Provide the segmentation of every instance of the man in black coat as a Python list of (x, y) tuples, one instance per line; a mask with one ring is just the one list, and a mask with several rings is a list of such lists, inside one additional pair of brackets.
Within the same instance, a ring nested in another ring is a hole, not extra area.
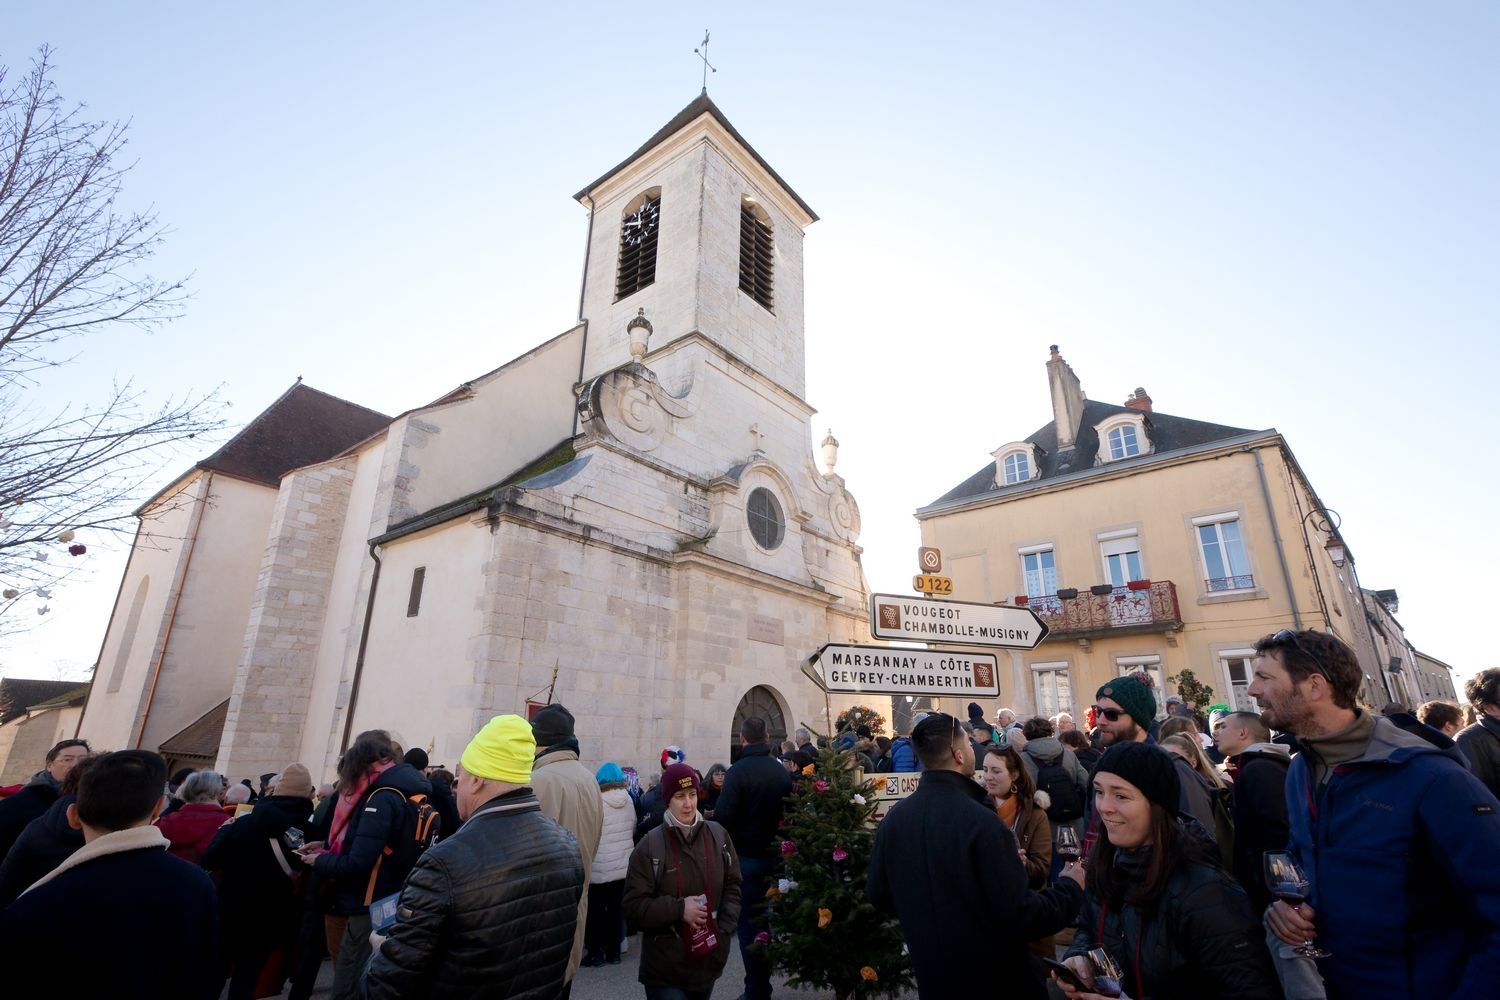
[(1234, 875), (1248, 895), (1256, 913), (1263, 913), (1272, 900), (1263, 869), (1265, 851), (1285, 851), (1288, 842), (1289, 826), (1285, 789), (1291, 754), (1286, 746), (1271, 742), (1269, 729), (1259, 714), (1241, 711), (1228, 714), (1215, 722), (1214, 741), (1227, 762), (1234, 784), (1232, 815), (1234, 823)]
[(867, 883), (867, 895), (873, 906), (896, 913), (910, 953), (921, 999), (942, 1000), (973, 994), (975, 968), (1006, 969), (1007, 995), (1042, 1000), (1047, 996), (1043, 975), (1028, 960), (1027, 942), (1059, 931), (1075, 918), (1083, 901), (1083, 869), (1074, 861), (1065, 866), (1056, 887), (1032, 893), (1013, 835), (987, 803), (983, 788), (973, 780), (972, 749), (958, 719), (943, 713), (933, 713), (913, 730), (912, 742), (924, 766), (917, 792), (887, 813), (877, 832)]
[(792, 777), (770, 753), (765, 720), (751, 715), (742, 722), (740, 734), (743, 749), (737, 762), (728, 770), (715, 810), (715, 819), (730, 835), (740, 863), (742, 905), (736, 930), (745, 969), (745, 989), (742, 1000), (767, 1000), (770, 996), (770, 972), (763, 949), (752, 946), (757, 931), (755, 903), (763, 899), (777, 868), (779, 844), (777, 833), (784, 812), (784, 800), (791, 793)]
[(90, 751), (87, 742), (79, 739), (68, 739), (59, 742), (47, 752), (44, 768), (36, 773), (28, 784), (15, 794), (0, 801), (0, 859), (3, 859), (26, 826), (43, 815), (59, 797), (63, 781), (69, 772)]
[(544, 814), (528, 783), (536, 750), (531, 724), (517, 715), (495, 716), (464, 750), (458, 772), (458, 806), (464, 824), (421, 856), (402, 889), (393, 922), (380, 938), (364, 980), (368, 1000), (421, 997), (433, 1000), (555, 1000), (564, 986), (572, 951), (578, 905), (585, 888), (584, 862), (574, 835)]
[[(210, 1000), (219, 996), (222, 984), (218, 953), (218, 914), (213, 884), (202, 870), (167, 853), (167, 840), (153, 824), (163, 808), (167, 771), (164, 759), (149, 751), (129, 750), (101, 755), (84, 776), (68, 815), (82, 828), (87, 844), (0, 912), (0, 968), (46, 970), (44, 979), (18, 991), (63, 996), (117, 998), (121, 1000)], [(86, 949), (69, 930), (82, 920), (91, 928)], [(162, 951), (169, 941), (171, 954)]]
[(0, 864), (0, 909), (4, 908), (33, 884), (50, 872), (86, 843), (82, 831), (70, 824), (68, 809), (76, 801), (78, 784), (98, 755), (85, 757), (69, 770), (62, 784), (62, 793), (43, 815), (26, 826)]

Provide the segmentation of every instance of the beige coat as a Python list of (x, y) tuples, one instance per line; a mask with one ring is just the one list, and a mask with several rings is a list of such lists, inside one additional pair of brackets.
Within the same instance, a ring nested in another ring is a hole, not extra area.
[[(531, 784), (544, 813), (575, 835), (582, 857), (586, 884), (600, 843), (603, 823), (603, 806), (600, 790), (593, 774), (579, 762), (578, 752), (570, 748), (558, 748), (540, 754), (534, 763)], [(588, 893), (584, 892), (579, 902), (577, 924), (566, 980), (572, 981), (581, 961), (587, 912)]]

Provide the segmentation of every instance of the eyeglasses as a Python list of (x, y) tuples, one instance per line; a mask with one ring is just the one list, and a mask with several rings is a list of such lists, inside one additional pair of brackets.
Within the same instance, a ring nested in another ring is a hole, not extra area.
[(1299, 640), (1295, 632), (1287, 629), (1282, 629), (1272, 635), (1270, 642), (1278, 645), (1289, 644), (1295, 648), (1304, 658), (1310, 662), (1314, 671), (1327, 680), (1331, 680), (1320, 658), (1309, 651)]
[(1121, 716), (1125, 714), (1122, 709), (1108, 709), (1097, 706), (1092, 707), (1097, 716), (1103, 716), (1108, 722), (1115, 722), (1119, 720)]

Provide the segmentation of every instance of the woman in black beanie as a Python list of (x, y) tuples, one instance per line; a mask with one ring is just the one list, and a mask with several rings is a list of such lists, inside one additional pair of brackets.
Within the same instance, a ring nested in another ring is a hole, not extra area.
[[(1120, 969), (1121, 996), (1138, 1000), (1184, 1000), (1211, 997), (1227, 1000), (1280, 1000), (1282, 992), (1265, 945), (1265, 934), (1244, 892), (1222, 869), (1214, 843), (1196, 824), (1178, 819), (1179, 781), (1173, 756), (1152, 744), (1131, 742), (1114, 745), (1101, 758), (1094, 779), (1094, 807), (1103, 833), (1089, 856), (1086, 895), (1076, 935), (1064, 962), (1090, 984), (1097, 973), (1086, 953), (1102, 947)], [(1069, 998), (1103, 996), (1059, 984)]]

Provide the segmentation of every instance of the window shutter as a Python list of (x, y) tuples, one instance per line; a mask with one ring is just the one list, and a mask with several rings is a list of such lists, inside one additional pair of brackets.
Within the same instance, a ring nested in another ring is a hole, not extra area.
[[(660, 228), (657, 224), (637, 243), (631, 243), (622, 232), (619, 253), (619, 263), (617, 273), (616, 301), (654, 283), (659, 232)], [(659, 197), (647, 203), (647, 207), (654, 206), (659, 212), (660, 202)]]
[(773, 242), (771, 227), (757, 218), (753, 210), (747, 205), (742, 207), (740, 246), (740, 288), (768, 310), (773, 310)]
[(425, 578), (426, 566), (416, 568), (413, 572), (407, 610), (407, 617), (416, 617), (419, 613)]

